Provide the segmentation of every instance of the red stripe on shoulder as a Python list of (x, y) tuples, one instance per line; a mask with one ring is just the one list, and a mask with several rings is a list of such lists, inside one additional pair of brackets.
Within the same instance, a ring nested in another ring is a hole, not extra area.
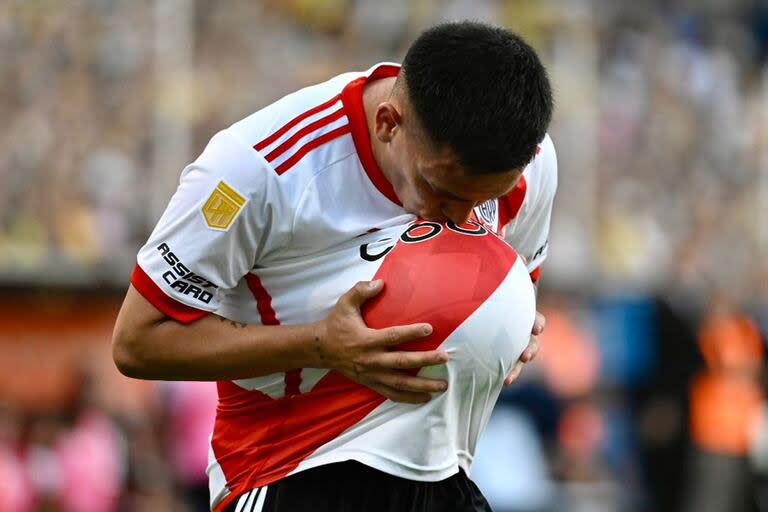
[(279, 175), (281, 175), (287, 171), (303, 158), (308, 152), (332, 140), (350, 132), (350, 126), (347, 124), (334, 129), (315, 138), (309, 141), (295, 153), (275, 168), (275, 172)]
[(252, 147), (257, 151), (260, 151), (274, 142), (296, 125), (308, 117), (329, 107), (335, 103), (340, 99), (341, 95), (339, 94), (329, 100), (308, 110), (305, 112), (294, 118), (269, 136), (256, 144)]
[(301, 139), (309, 134), (334, 121), (339, 119), (344, 116), (343, 108), (340, 108), (334, 112), (311, 123), (299, 130), (276, 148), (266, 155), (265, 159), (269, 162), (271, 162), (284, 153), (293, 146)]
[(188, 324), (207, 316), (209, 312), (191, 307), (176, 300), (165, 294), (155, 282), (145, 273), (141, 267), (137, 264), (132, 271), (130, 280), (135, 289), (156, 308), (164, 314), (182, 324)]
[(527, 183), (524, 176), (521, 176), (515, 188), (507, 194), (499, 199), (499, 231), (510, 221), (516, 217), (522, 205), (526, 195), (527, 189)]
[(397, 76), (400, 67), (385, 65), (376, 69), (371, 77), (360, 77), (347, 84), (343, 90), (341, 96), (351, 128), (352, 137), (362, 166), (373, 185), (386, 197), (397, 206), (403, 206), (394, 189), (381, 170), (373, 155), (365, 113), (362, 95), (365, 84), (379, 78)]

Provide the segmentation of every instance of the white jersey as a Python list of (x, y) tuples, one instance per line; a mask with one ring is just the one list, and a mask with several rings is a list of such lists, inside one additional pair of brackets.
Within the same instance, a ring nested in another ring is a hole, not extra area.
[[(484, 427), (505, 376), (527, 343), (535, 308), (531, 281), (515, 252), (494, 235), (503, 233), (527, 260), (527, 269), (533, 276), (545, 258), (551, 206), (556, 186), (556, 163), (551, 140), (547, 137), (511, 194), (476, 207), (474, 224), (464, 226), (430, 223), (413, 225), (417, 218), (405, 210), (373, 158), (361, 95), (366, 82), (398, 74), (398, 65), (380, 64), (363, 73), (348, 73), (287, 96), (215, 135), (199, 158), (183, 170), (179, 187), (139, 256), (131, 279), (133, 286), (159, 310), (180, 322), (189, 323), (211, 312), (244, 323), (269, 325), (310, 323), (323, 319), (343, 293), (358, 281), (393, 275), (384, 292), (393, 294), (392, 282), (402, 279), (392, 268), (400, 257), (419, 245), (407, 240), (432, 229), (442, 233), (428, 243), (447, 241), (476, 250), (479, 240), (497, 256), (483, 259), (489, 282), (450, 323), (430, 316), (430, 308), (462, 286), (452, 286), (439, 293), (420, 294), (421, 317), (387, 314), (378, 326), (427, 321), (443, 325), (414, 350), (440, 346), (455, 354), (445, 367), (422, 369), (422, 374), (448, 376), (450, 390), (425, 405), (396, 404), (328, 370), (297, 369), (251, 379), (218, 383), (220, 403), (211, 442), (209, 471), (212, 506), (221, 511), (235, 495), (313, 466), (352, 459), (392, 474), (421, 481), (438, 481), (470, 465), (477, 437)], [(430, 266), (447, 268), (453, 284), (465, 270), (450, 269), (457, 259)], [(475, 335), (493, 325), (497, 336), (478, 336), (488, 342), (478, 345)], [(410, 279), (405, 296), (424, 284)], [(369, 324), (376, 327), (376, 312), (372, 309)]]

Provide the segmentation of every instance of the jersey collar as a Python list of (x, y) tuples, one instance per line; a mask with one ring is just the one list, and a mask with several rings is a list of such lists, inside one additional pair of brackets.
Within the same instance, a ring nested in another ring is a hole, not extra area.
[(341, 94), (342, 101), (349, 123), (353, 140), (358, 156), (367, 175), (376, 188), (391, 201), (399, 206), (403, 206), (396, 194), (394, 189), (381, 170), (373, 155), (363, 102), (363, 89), (367, 83), (384, 78), (398, 76), (400, 65), (384, 63), (376, 65), (367, 76), (359, 77), (345, 86)]

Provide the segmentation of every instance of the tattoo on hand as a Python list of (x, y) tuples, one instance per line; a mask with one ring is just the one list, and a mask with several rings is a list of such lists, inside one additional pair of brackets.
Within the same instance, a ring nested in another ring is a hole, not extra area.
[(229, 322), (233, 327), (238, 328), (243, 328), (247, 327), (247, 323), (238, 322), (230, 319), (228, 319), (219, 315), (216, 315), (222, 323), (223, 322)]

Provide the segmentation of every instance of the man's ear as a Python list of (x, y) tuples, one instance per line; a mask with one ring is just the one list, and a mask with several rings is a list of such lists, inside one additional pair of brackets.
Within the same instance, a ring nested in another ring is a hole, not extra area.
[(376, 138), (383, 143), (390, 143), (396, 131), (401, 128), (399, 126), (402, 121), (401, 114), (393, 104), (388, 102), (383, 102), (377, 106), (374, 122), (374, 127)]

